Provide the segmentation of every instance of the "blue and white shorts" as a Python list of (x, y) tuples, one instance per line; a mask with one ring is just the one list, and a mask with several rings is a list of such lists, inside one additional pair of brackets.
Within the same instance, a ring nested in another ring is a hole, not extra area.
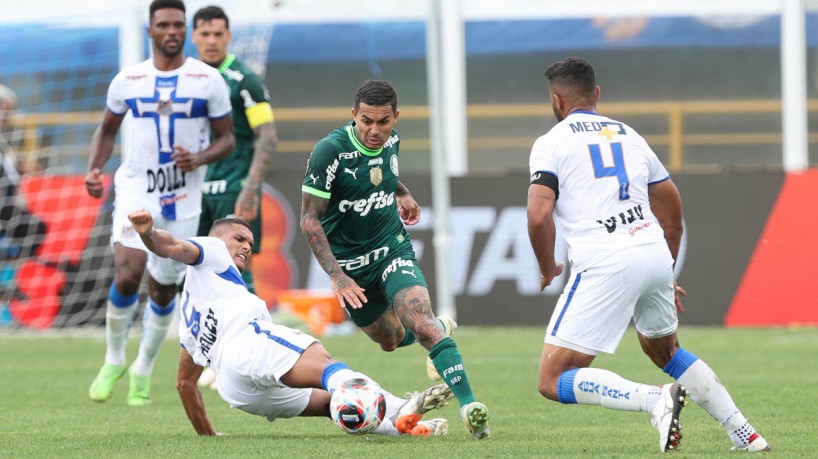
[(292, 369), (306, 348), (316, 342), (316, 338), (291, 328), (266, 322), (254, 322), (247, 325), (247, 329), (223, 343), (217, 369), (217, 390), (222, 399), (233, 408), (237, 408), (248, 413), (266, 417), (270, 421), (280, 418), (290, 418), (300, 415), (307, 406), (313, 389), (304, 389), (292, 388), (283, 384), (279, 379)]
[(648, 338), (660, 338), (674, 333), (679, 325), (674, 300), (674, 290), (672, 266), (673, 262), (667, 247), (663, 242), (626, 248), (607, 257), (581, 272), (572, 272), (548, 325), (545, 342), (594, 356), (599, 352), (614, 353), (632, 319), (638, 332)]

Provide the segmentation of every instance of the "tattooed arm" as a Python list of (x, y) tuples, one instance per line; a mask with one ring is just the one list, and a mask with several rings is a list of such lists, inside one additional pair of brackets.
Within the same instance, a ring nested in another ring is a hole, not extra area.
[(338, 299), (341, 306), (348, 305), (353, 308), (360, 308), (367, 300), (364, 294), (364, 290), (356, 284), (354, 280), (344, 273), (331, 250), (326, 234), (319, 220), (326, 210), (329, 200), (307, 193), (302, 193), (301, 227), (302, 233), (321, 267), (330, 277), (332, 288)]

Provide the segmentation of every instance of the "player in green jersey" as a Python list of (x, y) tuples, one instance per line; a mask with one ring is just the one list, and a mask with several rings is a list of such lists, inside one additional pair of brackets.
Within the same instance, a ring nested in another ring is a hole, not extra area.
[[(228, 17), (219, 6), (208, 6), (197, 11), (193, 18), (192, 42), (196, 45), (200, 59), (210, 65), (219, 69), (230, 89), (236, 148), (227, 158), (209, 165), (203, 188), (202, 209), (198, 234), (203, 237), (207, 234), (214, 221), (232, 214), (250, 222), (256, 243), (252, 253), (257, 254), (261, 245), (261, 189), (271, 155), (275, 152), (278, 139), (269, 93), (261, 78), (226, 50), (231, 39)], [(255, 293), (251, 270), (249, 266), (241, 273), (250, 291)]]
[(451, 318), (434, 318), (426, 282), (418, 264), (407, 232), (402, 223), (413, 225), (420, 220), (420, 207), (399, 179), (398, 155), (400, 140), (393, 128), (398, 119), (397, 94), (390, 83), (380, 80), (371, 80), (363, 83), (355, 95), (352, 122), (332, 132), (316, 144), (310, 156), (302, 188), (301, 229), (319, 263), (330, 277), (332, 289), (355, 323), (386, 352), (418, 341), (428, 351), (434, 367), (460, 402), (463, 421), (476, 439), (489, 438), (488, 411), (484, 404), (476, 401), (470, 387), (461, 356), (453, 339), (449, 335), (453, 327)]

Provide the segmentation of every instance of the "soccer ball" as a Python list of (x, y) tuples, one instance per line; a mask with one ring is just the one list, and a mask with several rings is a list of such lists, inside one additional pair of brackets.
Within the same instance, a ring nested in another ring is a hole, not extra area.
[(373, 381), (361, 378), (355, 378), (345, 382), (333, 392), (330, 403), (330, 411), (332, 419), (344, 432), (352, 434), (362, 434), (370, 432), (379, 426), (386, 412), (386, 401), (380, 386)]

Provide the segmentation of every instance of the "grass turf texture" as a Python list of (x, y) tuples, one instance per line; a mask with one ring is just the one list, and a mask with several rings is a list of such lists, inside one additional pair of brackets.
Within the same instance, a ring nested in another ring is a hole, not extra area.
[[(102, 405), (88, 400), (87, 389), (103, 360), (104, 344), (102, 336), (77, 338), (3, 331), (0, 336), (0, 372), (3, 376), (0, 415), (0, 457), (300, 457), (633, 457), (658, 454), (657, 435), (645, 413), (618, 412), (597, 407), (558, 404), (544, 400), (537, 392), (536, 383), (543, 328), (460, 327), (455, 334), (476, 396), (490, 407), (492, 438), (482, 442), (473, 441), (458, 417), (457, 402), (426, 416), (447, 418), (450, 422), (449, 435), (442, 438), (355, 436), (344, 434), (326, 418), (298, 418), (273, 422), (229, 408), (213, 390), (203, 391), (209, 416), (216, 430), (228, 435), (217, 438), (197, 438), (186, 417), (174, 387), (178, 345), (169, 340), (161, 350), (153, 378), (153, 404), (142, 409), (126, 406), (127, 374), (117, 384), (112, 399)], [(813, 353), (818, 346), (818, 329), (729, 329), (685, 326), (679, 331), (682, 345), (712, 365), (739, 406), (770, 443), (775, 456), (818, 457), (818, 443), (815, 439), (818, 372)], [(428, 387), (424, 369), (425, 352), (417, 345), (388, 354), (359, 332), (351, 336), (322, 339), (332, 356), (365, 373), (396, 394)], [(722, 428), (692, 401), (682, 414), (683, 448), (673, 457), (736, 457)], [(629, 330), (615, 356), (598, 356), (594, 366), (610, 369), (631, 380), (661, 385), (671, 379), (652, 365), (639, 349), (634, 330)], [(138, 342), (129, 340), (128, 359), (134, 358)]]

